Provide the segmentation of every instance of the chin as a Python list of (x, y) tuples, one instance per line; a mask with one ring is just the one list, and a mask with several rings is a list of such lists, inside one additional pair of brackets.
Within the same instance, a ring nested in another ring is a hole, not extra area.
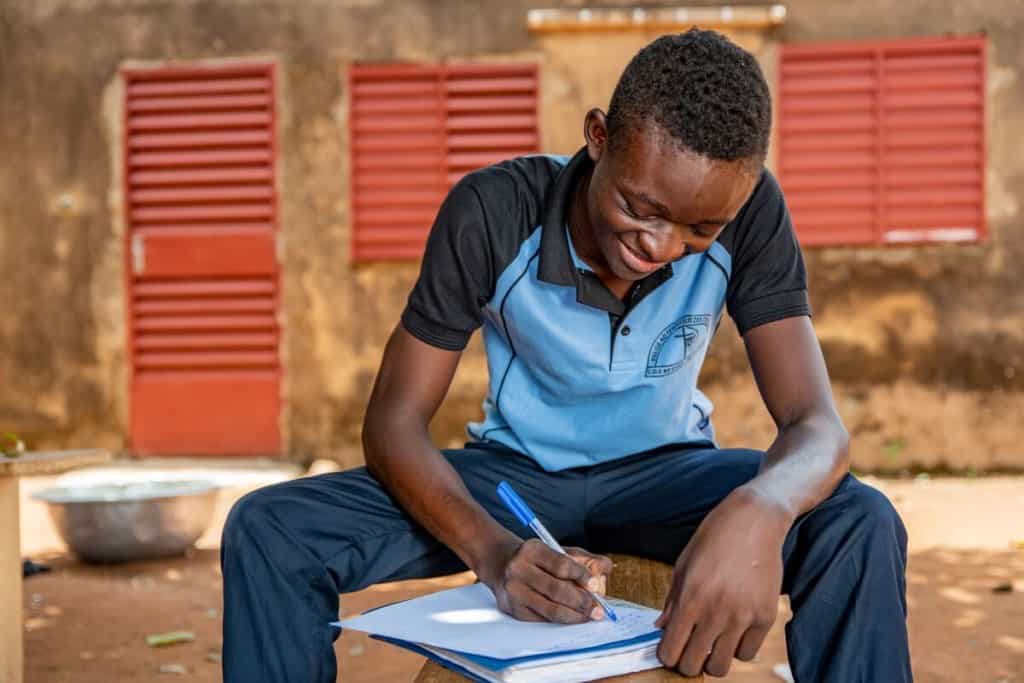
[(624, 264), (620, 262), (613, 262), (611, 269), (614, 275), (618, 278), (625, 281), (634, 282), (638, 281), (646, 277), (646, 274), (638, 273), (629, 268)]

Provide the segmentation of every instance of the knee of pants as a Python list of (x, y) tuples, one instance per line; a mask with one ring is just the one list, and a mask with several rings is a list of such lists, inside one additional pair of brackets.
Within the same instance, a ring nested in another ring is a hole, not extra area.
[(222, 534), (222, 556), (229, 557), (250, 548), (271, 530), (269, 514), (271, 493), (265, 487), (246, 494), (233, 505), (226, 520)]
[(902, 519), (888, 498), (879, 490), (851, 478), (849, 489), (846, 493), (848, 500), (845, 508), (846, 512), (854, 517), (867, 534), (867, 539), (873, 544), (893, 549), (905, 562), (907, 543), (907, 535)]

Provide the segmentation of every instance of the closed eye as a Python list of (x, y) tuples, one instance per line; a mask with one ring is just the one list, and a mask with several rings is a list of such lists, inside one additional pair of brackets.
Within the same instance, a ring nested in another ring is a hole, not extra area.
[(624, 213), (634, 219), (641, 221), (648, 221), (657, 220), (658, 216), (648, 215), (641, 215), (627, 202), (622, 208)]
[(690, 225), (689, 228), (696, 236), (703, 238), (710, 238), (714, 236), (718, 229), (718, 227), (711, 228), (701, 225)]

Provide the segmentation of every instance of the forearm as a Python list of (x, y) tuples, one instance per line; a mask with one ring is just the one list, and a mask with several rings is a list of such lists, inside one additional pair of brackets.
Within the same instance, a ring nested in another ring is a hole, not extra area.
[(849, 437), (839, 417), (832, 412), (820, 412), (796, 421), (781, 428), (777, 437), (768, 450), (758, 475), (742, 488), (747, 492), (778, 508), (791, 522), (823, 501), (829, 496), (849, 469), (848, 460)]
[(500, 525), (472, 496), (456, 471), (431, 442), (425, 425), (414, 417), (376, 416), (371, 412), (367, 417), (363, 433), (363, 441), (368, 469), (411, 517), (456, 554), (485, 581), (489, 579), (486, 575), (500, 549), (518, 546), (520, 539)]

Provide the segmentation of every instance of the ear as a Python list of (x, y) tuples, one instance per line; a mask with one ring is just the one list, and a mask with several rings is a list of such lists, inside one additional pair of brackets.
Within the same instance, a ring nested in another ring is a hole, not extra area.
[(604, 112), (597, 108), (593, 108), (587, 113), (584, 123), (584, 135), (587, 145), (588, 156), (594, 163), (598, 162), (601, 157), (607, 149), (608, 139), (606, 116)]

